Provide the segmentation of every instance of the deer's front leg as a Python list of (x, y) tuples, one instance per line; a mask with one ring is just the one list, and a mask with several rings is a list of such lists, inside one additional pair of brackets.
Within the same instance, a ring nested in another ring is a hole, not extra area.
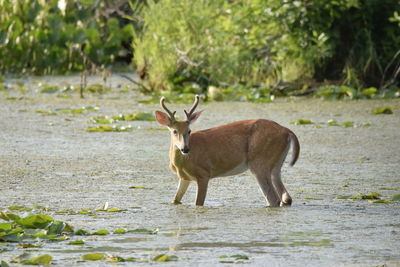
[(176, 204), (181, 204), (181, 200), (184, 195), (186, 192), (188, 188), (190, 181), (185, 180), (183, 179), (179, 179), (179, 182), (175, 197), (173, 203)]
[(207, 192), (208, 184), (209, 180), (207, 179), (197, 179), (197, 186), (198, 184), (197, 192), (196, 205), (199, 206), (203, 206), (205, 201), (205, 199)]

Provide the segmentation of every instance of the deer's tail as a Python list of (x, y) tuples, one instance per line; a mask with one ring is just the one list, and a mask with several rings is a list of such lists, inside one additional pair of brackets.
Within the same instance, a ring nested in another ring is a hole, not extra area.
[(294, 166), (294, 165), (298, 159), (300, 151), (300, 145), (297, 137), (293, 132), (289, 130), (289, 134), (291, 143), (292, 151), (292, 158), (290, 164), (290, 166)]

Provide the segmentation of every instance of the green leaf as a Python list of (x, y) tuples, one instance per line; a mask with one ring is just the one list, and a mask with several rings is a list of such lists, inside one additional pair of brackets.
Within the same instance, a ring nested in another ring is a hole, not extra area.
[(36, 114), (37, 113), (45, 115), (54, 116), (58, 114), (52, 111), (42, 110), (36, 110)]
[(361, 199), (380, 199), (380, 194), (376, 192), (371, 192), (370, 194), (366, 195), (361, 195)]
[(161, 254), (156, 256), (153, 258), (153, 261), (159, 262), (176, 261), (178, 260), (178, 257), (174, 255), (170, 255), (172, 256), (165, 254)]
[(25, 243), (21, 243), (17, 245), (22, 248), (42, 248), (43, 246), (43, 244), (41, 243), (37, 244)]
[(8, 209), (12, 211), (30, 211), (33, 209), (31, 208), (30, 208), (22, 206), (9, 206)]
[(390, 200), (386, 200), (380, 199), (382, 200), (368, 200), (369, 203), (385, 203), (390, 202)]
[(50, 94), (55, 93), (59, 91), (59, 87), (55, 86), (46, 86), (42, 87), (39, 91), (41, 93), (45, 93)]
[(113, 255), (109, 256), (107, 258), (108, 263), (109, 262), (125, 262), (134, 261), (137, 259), (133, 257), (125, 258), (119, 256)]
[(108, 212), (119, 212), (126, 211), (126, 209), (112, 208), (105, 210)]
[(354, 122), (352, 121), (343, 121), (342, 124), (343, 127), (354, 127)]
[(248, 260), (249, 260), (249, 257), (245, 255), (237, 254), (235, 255), (230, 256), (234, 258), (237, 260), (241, 259)]
[(71, 241), (67, 244), (70, 245), (84, 245), (85, 244), (84, 240), (73, 240), (75, 241)]
[(400, 194), (394, 194), (396, 195), (392, 195), (391, 198), (392, 201), (396, 201), (400, 200)]
[(82, 256), (82, 259), (86, 261), (92, 261), (103, 260), (105, 258), (105, 254), (101, 253), (88, 253), (90, 254), (86, 254)]
[(94, 127), (89, 127), (87, 128), (87, 132), (127, 132), (133, 129), (132, 128), (131, 126), (124, 127), (126, 126), (117, 126), (103, 125), (99, 125)]
[(0, 262), (0, 267), (10, 267), (10, 266), (7, 262), (3, 261)]
[(87, 231), (82, 229), (79, 229), (73, 234), (81, 236), (86, 236), (91, 234)]
[(6, 221), (16, 221), (20, 219), (20, 217), (18, 215), (9, 213), (1, 212), (0, 213), (0, 218)]
[(159, 229), (151, 230), (144, 228), (139, 228), (132, 230), (128, 230), (128, 232), (137, 233), (155, 234), (159, 233), (158, 232), (158, 230)]
[(105, 229), (100, 229), (102, 230), (99, 230), (95, 232), (91, 233), (91, 235), (108, 235), (109, 233), (109, 231)]
[(380, 107), (382, 108), (377, 108), (372, 110), (372, 113), (377, 115), (380, 114), (393, 114), (393, 107)]
[(113, 234), (124, 234), (128, 231), (124, 228), (119, 228), (115, 230), (114, 230)]
[(314, 123), (310, 120), (306, 119), (298, 119), (298, 120), (291, 122), (291, 124), (298, 125), (305, 125), (312, 124)]
[(24, 260), (23, 259), (22, 264), (27, 265), (47, 265), (51, 264), (52, 260), (52, 256), (47, 254), (39, 256), (28, 260)]
[(48, 234), (51, 235), (59, 235), (63, 232), (66, 227), (67, 224), (65, 222), (57, 221), (56, 220), (48, 229)]
[(362, 90), (362, 94), (366, 96), (370, 96), (374, 95), (377, 91), (377, 88), (373, 87), (372, 87)]
[(330, 126), (341, 126), (336, 122), (338, 121), (332, 120), (328, 120), (327, 124)]
[(134, 112), (136, 113), (128, 114), (120, 114), (117, 116), (112, 117), (113, 120), (124, 121), (137, 121), (135, 120), (144, 121), (155, 121), (155, 118), (153, 114), (152, 113), (140, 112)]
[(10, 223), (0, 223), (0, 232), (6, 232), (11, 231), (13, 225)]
[(400, 189), (400, 187), (382, 187), (378, 189), (382, 190), (395, 190)]
[(51, 217), (47, 215), (29, 215), (28, 217), (22, 218), (17, 221), (16, 222), (20, 225), (27, 228), (40, 229), (44, 229), (54, 222), (54, 219)]

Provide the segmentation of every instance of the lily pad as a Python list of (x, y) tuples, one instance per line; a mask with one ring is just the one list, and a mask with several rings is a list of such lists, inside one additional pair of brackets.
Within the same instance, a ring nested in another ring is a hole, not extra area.
[(392, 201), (396, 201), (400, 200), (400, 194), (394, 194), (396, 195), (392, 195), (391, 198)]
[(105, 259), (105, 254), (101, 253), (88, 253), (90, 254), (86, 254), (82, 256), (82, 259), (86, 261), (94, 261), (101, 260)]
[(25, 260), (21, 261), (22, 264), (27, 265), (47, 265), (51, 264), (52, 260), (53, 259), (51, 255), (47, 254), (39, 256), (29, 259), (30, 260)]
[(40, 229), (44, 229), (51, 225), (52, 224), (54, 220), (52, 217), (45, 215), (39, 214), (41, 215), (31, 215), (16, 221), (18, 224), (24, 227), (29, 228)]
[(100, 229), (102, 230), (99, 230), (95, 232), (91, 233), (91, 235), (108, 235), (109, 233), (109, 231), (105, 229)]
[(85, 91), (87, 91), (91, 93), (97, 93), (101, 94), (107, 92), (111, 90), (111, 88), (103, 86), (102, 84), (93, 84), (85, 88)]
[(0, 232), (6, 232), (11, 230), (13, 226), (12, 223), (0, 223)]
[(380, 199), (380, 194), (376, 192), (371, 192), (370, 194), (366, 195), (361, 195), (361, 199)]
[(378, 200), (370, 200), (367, 202), (372, 203), (386, 203), (391, 201), (389, 200), (385, 200), (382, 199)]
[(305, 125), (312, 124), (314, 123), (310, 120), (306, 119), (298, 119), (298, 120), (291, 122), (291, 124), (298, 125)]
[(110, 124), (114, 122), (114, 119), (111, 118), (107, 116), (95, 116), (97, 117), (92, 117), (90, 120), (91, 122), (101, 124)]
[(44, 93), (49, 94), (55, 93), (59, 91), (59, 87), (55, 86), (45, 86), (40, 89), (39, 90), (40, 93)]
[(113, 234), (123, 234), (127, 233), (127, 230), (124, 228), (119, 228), (115, 230), (114, 230)]
[(45, 115), (53, 116), (57, 115), (57, 113), (52, 111), (44, 110), (36, 110), (36, 114), (37, 113)]
[(116, 121), (137, 121), (135, 120), (144, 121), (155, 121), (155, 118), (153, 114), (152, 113), (140, 112), (134, 112), (136, 113), (128, 114), (120, 114), (111, 118)]
[(111, 255), (108, 258), (107, 256), (107, 261), (110, 262), (129, 262), (136, 261), (136, 258), (132, 257), (124, 258), (119, 256)]
[(132, 128), (131, 126), (119, 126), (101, 125), (97, 125), (99, 126), (89, 127), (87, 128), (87, 132), (127, 132), (133, 129)]
[(246, 260), (249, 260), (249, 257), (246, 255), (237, 254), (235, 255), (230, 256), (234, 258), (237, 260), (241, 259), (244, 260), (242, 259)]
[(79, 229), (73, 234), (81, 236), (86, 236), (91, 234), (87, 231), (82, 229)]
[(22, 248), (42, 248), (44, 244), (42, 243), (37, 244), (25, 243), (20, 243), (18, 246)]
[(377, 115), (380, 114), (393, 114), (393, 107), (387, 106), (389, 107), (385, 107), (377, 108), (372, 110), (372, 113)]
[(354, 122), (352, 121), (343, 121), (342, 124), (343, 127), (354, 127)]
[(333, 119), (329, 120), (328, 119), (327, 124), (330, 126), (340, 126), (340, 124), (335, 120), (331, 120)]
[(128, 230), (128, 232), (135, 233), (141, 233), (152, 234), (156, 234), (158, 233), (158, 229), (152, 230), (151, 230), (144, 228), (139, 228), (132, 230)]
[(67, 244), (70, 245), (84, 245), (85, 244), (84, 240), (73, 240), (75, 241), (71, 241)]
[(126, 211), (126, 209), (114, 208), (110, 208), (105, 211), (110, 212), (119, 212)]
[(153, 261), (160, 262), (177, 261), (178, 259), (178, 257), (174, 255), (161, 254), (156, 256), (153, 259)]

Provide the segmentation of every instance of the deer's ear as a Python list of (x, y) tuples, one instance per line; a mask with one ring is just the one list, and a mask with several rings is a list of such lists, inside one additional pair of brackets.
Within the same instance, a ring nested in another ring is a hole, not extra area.
[(200, 116), (203, 111), (198, 111), (200, 112), (196, 112), (191, 115), (188, 121), (189, 121), (190, 124), (195, 122)]
[(171, 125), (171, 121), (169, 117), (166, 113), (160, 111), (156, 111), (155, 114), (156, 119), (159, 124), (163, 126), (167, 126), (167, 127)]

